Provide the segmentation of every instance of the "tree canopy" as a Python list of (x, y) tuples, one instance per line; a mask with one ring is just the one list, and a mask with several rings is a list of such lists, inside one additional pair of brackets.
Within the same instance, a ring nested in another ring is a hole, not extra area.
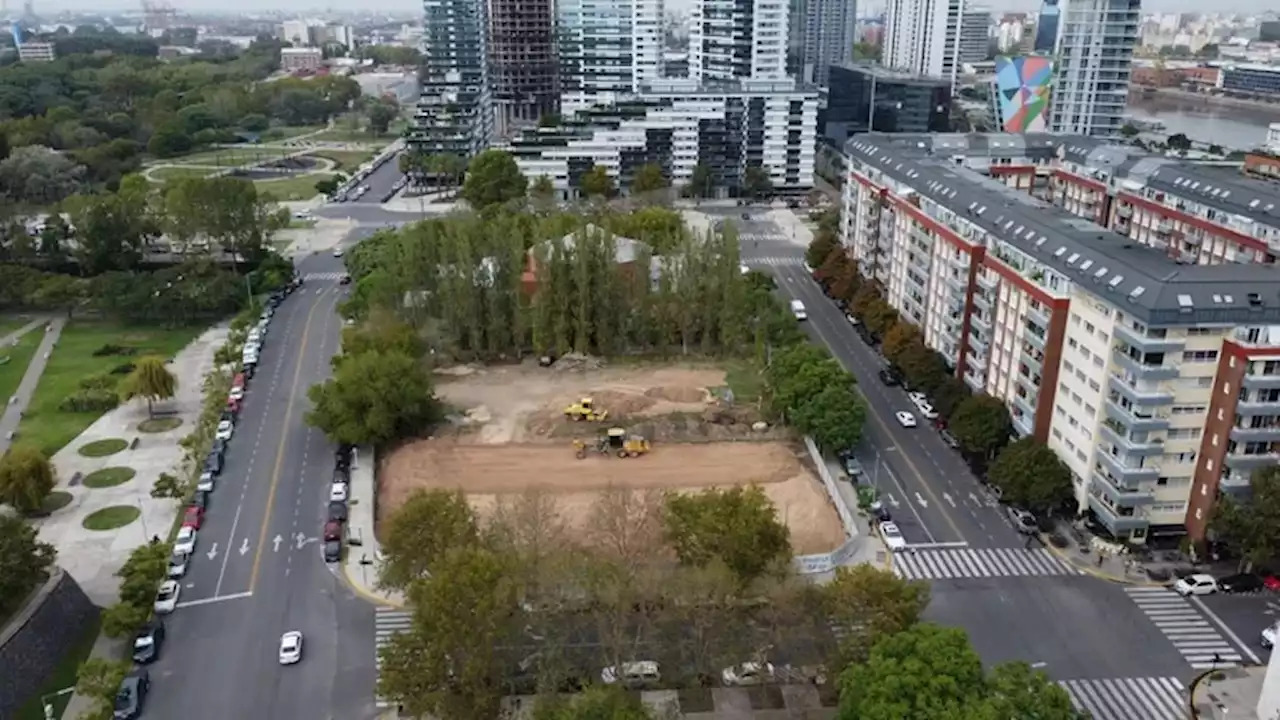
[(722, 562), (744, 583), (752, 581), (791, 557), (789, 530), (778, 517), (776, 508), (759, 487), (723, 489), (711, 488), (696, 494), (670, 493), (665, 498), (664, 529), (667, 541), (672, 545), (681, 561), (689, 565), (702, 566), (714, 560)]
[(1002, 400), (988, 395), (982, 394), (967, 397), (958, 403), (950, 414), (949, 429), (965, 451), (988, 458), (992, 457), (1009, 442), (1013, 429), (1009, 413)]
[(307, 415), (307, 422), (323, 431), (334, 442), (358, 445), (381, 445), (397, 439), (409, 437), (440, 419), (442, 410), (434, 395), (432, 380), (428, 369), (421, 360), (398, 351), (372, 351), (343, 356), (336, 365), (333, 377), (309, 389), (308, 395), (314, 405)]
[(1037, 512), (1056, 510), (1074, 497), (1071, 471), (1052, 450), (1032, 437), (1027, 437), (1014, 442), (1003, 449), (990, 467), (989, 478), (992, 484), (1001, 489), (1003, 499), (1015, 505)]
[(512, 155), (505, 151), (490, 149), (482, 152), (470, 162), (461, 195), (476, 210), (526, 197), (527, 180), (520, 171)]
[(616, 193), (616, 187), (613, 179), (608, 173), (608, 169), (600, 165), (595, 165), (587, 173), (582, 176), (580, 183), (580, 189), (586, 196), (591, 197), (610, 198)]
[(0, 511), (0, 622), (8, 618), (27, 597), (30, 592), (48, 578), (48, 574), (56, 558), (56, 551), (54, 547), (37, 539), (37, 529), (19, 518)]
[(1280, 468), (1268, 467), (1254, 470), (1250, 479), (1250, 498), (1246, 501), (1225, 493), (1219, 496), (1211, 513), (1209, 526), (1215, 538), (1240, 553), (1246, 563), (1255, 565), (1269, 562), (1280, 553)]
[(480, 537), (476, 518), (462, 493), (439, 490), (415, 492), (390, 516), (383, 529), (382, 551), (384, 556), (380, 571), (379, 584), (384, 587), (404, 591), (414, 581), (428, 576), (434, 564), (452, 549), (475, 545)]
[(125, 378), (120, 387), (121, 400), (127, 402), (135, 398), (146, 399), (149, 416), (153, 416), (153, 401), (173, 398), (179, 385), (176, 377), (168, 368), (166, 359), (160, 356), (147, 356), (138, 359), (132, 372)]
[(23, 443), (19, 443), (8, 450), (0, 460), (0, 503), (8, 504), (20, 512), (29, 514), (39, 510), (56, 483), (55, 471), (49, 459), (36, 447)]

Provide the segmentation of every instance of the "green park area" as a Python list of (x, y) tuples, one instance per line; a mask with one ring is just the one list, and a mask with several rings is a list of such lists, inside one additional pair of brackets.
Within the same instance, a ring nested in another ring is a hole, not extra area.
[(81, 433), (103, 414), (105, 410), (78, 411), (66, 408), (64, 401), (91, 385), (117, 383), (127, 376), (137, 358), (155, 354), (169, 359), (199, 334), (200, 327), (183, 327), (174, 329), (138, 328), (103, 322), (74, 321), (65, 327), (18, 428), (19, 437), (51, 456)]
[(375, 157), (377, 153), (372, 151), (318, 150), (309, 154), (313, 157), (332, 160), (335, 164), (334, 171), (349, 174), (354, 172), (362, 165)]
[(170, 163), (184, 165), (201, 165), (219, 167), (235, 167), (249, 163), (268, 162), (279, 159), (298, 150), (280, 147), (266, 147), (246, 146), (248, 147), (224, 148), (208, 150), (166, 161)]
[(327, 173), (310, 173), (303, 175), (288, 176), (279, 178), (253, 180), (255, 187), (259, 194), (269, 194), (279, 201), (294, 201), (309, 200), (317, 195), (316, 183), (331, 178), (333, 174)]
[(219, 171), (211, 167), (191, 167), (169, 166), (154, 168), (148, 172), (148, 177), (154, 182), (164, 183), (193, 178), (205, 178)]
[(16, 391), (26, 370), (40, 343), (44, 336), (43, 330), (38, 328), (21, 335), (16, 345), (0, 348), (0, 403), (6, 402)]

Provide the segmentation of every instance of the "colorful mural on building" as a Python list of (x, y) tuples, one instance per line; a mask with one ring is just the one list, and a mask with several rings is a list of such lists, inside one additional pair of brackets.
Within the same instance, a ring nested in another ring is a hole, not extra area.
[(1042, 55), (1029, 55), (1016, 57), (997, 56), (995, 68), (996, 74), (995, 82), (1001, 130), (1012, 133), (1044, 132), (1046, 128), (1051, 86), (1053, 63), (1050, 58)]

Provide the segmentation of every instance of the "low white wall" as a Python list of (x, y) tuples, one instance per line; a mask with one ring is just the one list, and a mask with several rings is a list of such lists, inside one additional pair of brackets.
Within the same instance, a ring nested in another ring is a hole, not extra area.
[(831, 474), (821, 453), (812, 439), (806, 435), (804, 442), (811, 459), (846, 532), (847, 539), (844, 543), (829, 553), (807, 555), (794, 557), (794, 562), (798, 572), (802, 574), (816, 574), (830, 572), (847, 561), (857, 549), (859, 532), (854, 519), (854, 514), (839, 491), (835, 479)]

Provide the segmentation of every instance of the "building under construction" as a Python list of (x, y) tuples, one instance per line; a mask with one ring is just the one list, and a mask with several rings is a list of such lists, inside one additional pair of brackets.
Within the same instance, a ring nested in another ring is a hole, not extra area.
[(507, 136), (517, 127), (534, 125), (542, 115), (557, 113), (560, 95), (558, 65), (556, 51), (554, 5), (552, 0), (488, 0), (489, 9), (488, 60), (497, 134)]

